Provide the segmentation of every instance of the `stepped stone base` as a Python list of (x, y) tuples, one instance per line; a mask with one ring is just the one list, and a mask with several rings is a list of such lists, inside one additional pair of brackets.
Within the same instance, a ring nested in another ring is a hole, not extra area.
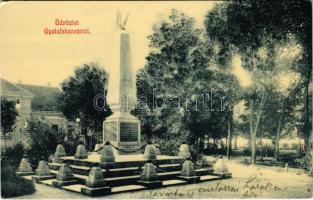
[(224, 178), (231, 178), (232, 177), (232, 173), (228, 172), (213, 172), (212, 175), (214, 175)]
[(76, 184), (79, 182), (76, 180), (64, 181), (54, 180), (53, 182), (52, 180), (52, 185), (55, 187), (60, 188), (64, 186)]
[[(143, 154), (134, 154), (132, 155), (115, 155), (115, 161), (114, 166), (109, 167), (112, 168), (116, 168), (135, 167), (141, 167), (146, 163), (146, 159), (143, 156)], [(75, 159), (74, 156), (68, 156), (60, 158), (59, 159), (59, 160), (54, 162), (61, 163), (65, 160), (71, 165), (90, 167), (94, 165), (94, 163), (99, 163), (100, 161), (100, 155), (98, 154), (90, 154), (87, 159), (79, 160)], [(163, 164), (167, 164), (180, 163), (184, 161), (184, 158), (176, 156), (175, 156), (158, 155), (156, 161), (155, 161), (158, 165)]]
[(115, 164), (114, 162), (100, 162), (100, 167), (104, 169), (109, 168), (114, 168)]
[(81, 188), (81, 193), (85, 195), (93, 197), (94, 196), (106, 195), (111, 193), (111, 188), (109, 187), (99, 187), (95, 188), (85, 187), (86, 188)]
[(200, 180), (200, 176), (178, 176), (177, 178), (190, 182), (199, 182)]
[[(176, 186), (196, 183), (206, 181), (218, 180), (231, 177), (231, 173), (214, 173), (212, 168), (207, 168), (195, 169), (195, 176), (181, 176), (182, 165), (181, 164), (184, 160), (184, 158), (177, 156), (172, 156), (158, 155), (155, 161), (162, 170), (156, 170), (158, 178), (156, 181), (143, 181), (141, 175), (143, 168), (147, 161), (142, 154), (126, 155), (115, 155), (115, 162), (113, 167), (108, 169), (101, 169), (105, 185), (93, 185), (97, 187), (90, 187), (87, 183), (90, 166), (98, 165), (100, 160), (100, 154), (90, 154), (87, 159), (79, 160), (75, 159), (74, 156), (61, 157), (59, 162), (54, 162), (48, 163), (53, 176), (46, 177), (28, 176), (23, 176), (23, 178), (31, 178), (39, 183), (60, 188), (65, 190), (82, 194), (88, 196), (104, 196), (124, 192), (134, 192), (134, 191), (151, 189), (163, 187)], [(58, 174), (64, 160), (66, 161), (74, 174), (68, 181), (61, 181), (54, 178)]]
[(43, 180), (47, 180), (55, 178), (55, 175), (51, 174), (53, 175), (40, 176), (36, 175), (32, 176), (32, 180), (35, 180), (37, 182)]
[(33, 175), (36, 173), (32, 172), (17, 172), (15, 173), (19, 176), (26, 176)]
[(148, 188), (158, 188), (162, 187), (162, 181), (156, 180), (158, 181), (144, 181), (140, 180), (139, 182), (138, 180), (138, 184), (140, 184)]

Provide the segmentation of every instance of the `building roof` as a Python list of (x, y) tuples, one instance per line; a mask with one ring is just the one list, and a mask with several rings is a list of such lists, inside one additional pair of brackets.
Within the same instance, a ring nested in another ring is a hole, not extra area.
[(10, 95), (19, 96), (28, 96), (33, 97), (33, 94), (26, 90), (6, 80), (0, 77), (1, 95), (4, 96)]
[(34, 111), (60, 111), (59, 105), (58, 102), (58, 96), (59, 96), (61, 92), (59, 88), (46, 86), (42, 86), (25, 84), (16, 84), (17, 86), (22, 88), (32, 93), (34, 96), (31, 103), (32, 109)]

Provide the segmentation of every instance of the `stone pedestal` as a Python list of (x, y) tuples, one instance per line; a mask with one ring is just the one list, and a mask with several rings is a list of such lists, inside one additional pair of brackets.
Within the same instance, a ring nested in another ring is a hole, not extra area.
[(137, 182), (149, 188), (155, 188), (160, 187), (162, 186), (162, 182), (159, 179), (158, 174), (157, 176), (156, 166), (152, 163), (148, 161), (144, 166), (141, 174), (140, 181)]
[(64, 148), (62, 144), (58, 144), (56, 148), (56, 150), (54, 154), (54, 160), (57, 161), (58, 161), (60, 157), (65, 157), (66, 155), (65, 149)]
[(190, 151), (189, 153), (189, 148), (187, 144), (181, 144), (178, 155), (180, 157), (186, 158), (190, 158), (191, 156)]
[(196, 173), (194, 167), (194, 163), (189, 159), (187, 159), (183, 164), (181, 172), (181, 176), (178, 177), (184, 180), (191, 181), (193, 182), (198, 181), (200, 180), (200, 176), (196, 176)]
[(40, 161), (36, 170), (35, 171), (35, 175), (33, 176), (32, 177), (33, 180), (37, 181), (51, 179), (55, 177), (55, 175), (51, 174), (50, 168), (49, 167), (46, 162), (47, 161), (41, 160), (43, 161)]
[(152, 160), (152, 161), (157, 159), (156, 149), (154, 145), (153, 144), (149, 144), (145, 147), (145, 151), (143, 157), (147, 160)]
[(114, 154), (135, 154), (134, 150), (138, 149), (141, 145), (140, 138), (140, 123), (139, 119), (127, 112), (116, 112), (111, 116), (106, 119), (103, 123), (103, 139), (104, 143), (108, 141), (123, 151), (119, 151), (114, 148)]
[(111, 188), (110, 187), (106, 187), (101, 168), (97, 167), (92, 167), (89, 174), (88, 178), (86, 181), (86, 188), (82, 188), (81, 191), (84, 194), (90, 196), (94, 196), (108, 194), (111, 192)]
[(98, 154), (101, 154), (101, 151), (100, 151), (102, 148), (102, 144), (97, 143), (95, 146), (94, 151), (95, 152)]
[(106, 143), (101, 151), (100, 162), (100, 167), (105, 169), (112, 168), (114, 167), (115, 161), (115, 157), (113, 151), (113, 147), (108, 143)]
[(226, 164), (226, 161), (222, 158), (220, 157), (216, 162), (213, 167), (214, 171), (213, 174), (219, 176), (223, 177), (224, 178), (228, 178), (232, 177), (232, 173), (230, 173)]
[(20, 176), (33, 175), (34, 173), (34, 172), (26, 155), (25, 154), (21, 160), (20, 164), (16, 173), (16, 174)]
[(88, 155), (87, 151), (84, 145), (83, 144), (79, 144), (77, 147), (76, 154), (75, 152), (74, 158), (77, 159), (85, 159), (89, 156)]
[(64, 163), (63, 163), (60, 168), (58, 173), (56, 177), (56, 180), (52, 182), (53, 186), (58, 187), (66, 186), (67, 185), (76, 184), (77, 182), (78, 181), (74, 179), (74, 176), (72, 171), (68, 164)]

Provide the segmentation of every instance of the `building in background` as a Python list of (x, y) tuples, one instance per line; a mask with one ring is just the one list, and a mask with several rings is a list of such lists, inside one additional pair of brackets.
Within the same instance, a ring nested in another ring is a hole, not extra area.
[(7, 136), (1, 135), (1, 147), (13, 145), (20, 142), (24, 143), (27, 142), (27, 121), (32, 117), (36, 117), (46, 123), (50, 124), (52, 128), (56, 130), (60, 128), (66, 128), (68, 123), (68, 122), (59, 108), (57, 100), (58, 96), (61, 92), (59, 88), (49, 86), (43, 86), (23, 84), (19, 83), (18, 84), (14, 84), (0, 77), (1, 81), (1, 97), (6, 99), (12, 101), (16, 102), (16, 108), (20, 115), (17, 117), (15, 130), (11, 133), (5, 135)]
[(34, 95), (31, 102), (31, 109), (32, 111), (31, 116), (36, 117), (47, 123), (51, 125), (53, 129), (57, 130), (60, 128), (66, 128), (67, 126), (67, 121), (64, 116), (62, 112), (59, 108), (57, 98), (58, 100), (58, 97), (61, 92), (59, 88), (53, 87), (51, 87), (48, 83), (48, 86), (43, 86), (23, 84), (15, 84), (19, 87), (24, 89), (28, 91)]

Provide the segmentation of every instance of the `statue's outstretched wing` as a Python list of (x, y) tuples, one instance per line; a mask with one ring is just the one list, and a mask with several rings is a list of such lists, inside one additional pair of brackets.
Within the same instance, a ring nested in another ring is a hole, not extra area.
[(121, 17), (121, 13), (118, 9), (117, 14), (116, 22), (118, 27), (122, 28)]
[(122, 18), (121, 13), (118, 9), (117, 14), (117, 21), (116, 22), (118, 27), (122, 29), (123, 30), (125, 30), (125, 27), (128, 19), (129, 13), (127, 14), (125, 18), (123, 24), (122, 22)]
[(122, 26), (125, 28), (129, 15), (129, 13), (128, 13), (125, 18)]

